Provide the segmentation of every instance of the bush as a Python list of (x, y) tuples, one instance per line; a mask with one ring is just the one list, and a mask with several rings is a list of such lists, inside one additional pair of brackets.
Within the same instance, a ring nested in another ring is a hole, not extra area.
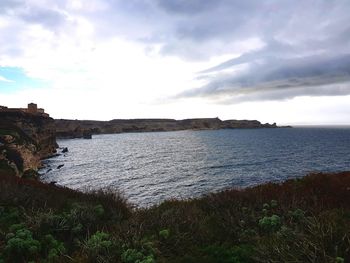
[(204, 249), (205, 255), (206, 253), (206, 258), (201, 260), (202, 261), (210, 262), (223, 263), (246, 263), (253, 262), (252, 259), (253, 253), (254, 255), (254, 250), (252, 246), (246, 245), (235, 246), (231, 247), (217, 246), (213, 245), (215, 246), (210, 246)]
[(86, 234), (91, 231), (95, 231), (99, 226), (104, 224), (103, 218), (104, 214), (104, 210), (102, 205), (90, 205), (74, 203), (69, 210), (58, 214), (55, 214), (51, 212), (47, 213), (42, 213), (37, 219), (41, 233), (51, 233), (60, 235), (63, 239), (64, 236), (68, 242), (68, 240), (72, 241), (73, 238), (78, 238), (82, 237)]
[(300, 221), (300, 220), (304, 219), (305, 215), (305, 212), (304, 211), (300, 209), (297, 209), (293, 211), (289, 211), (289, 214), (292, 219), (296, 221)]
[(279, 216), (275, 215), (273, 215), (270, 217), (266, 216), (259, 220), (259, 226), (264, 230), (268, 232), (272, 232), (276, 231), (280, 228), (281, 224), (281, 220)]
[(12, 207), (0, 207), (0, 231), (3, 227), (4, 229), (14, 224), (20, 223), (23, 216), (21, 212), (18, 208)]
[(164, 229), (160, 231), (159, 232), (159, 237), (160, 237), (165, 240), (169, 238), (170, 234), (170, 231), (168, 229)]
[(155, 260), (153, 255), (144, 255), (142, 252), (135, 249), (128, 249), (121, 255), (121, 259), (123, 263), (155, 263)]
[(25, 229), (20, 229), (15, 232), (17, 233), (9, 233), (7, 236), (7, 241), (4, 249), (4, 253), (5, 259), (9, 260), (9, 262), (21, 262), (29, 260), (33, 260), (39, 257), (41, 246), (40, 241), (33, 239), (32, 232), (24, 228)]
[(275, 200), (271, 200), (270, 204), (271, 208), (276, 208), (278, 206), (278, 202)]
[(57, 241), (52, 235), (48, 234), (44, 236), (45, 237), (41, 240), (42, 248), (43, 252), (49, 261), (50, 262), (58, 261), (58, 260), (62, 254), (63, 255), (66, 251), (63, 242)]
[(98, 231), (90, 237), (85, 243), (83, 246), (84, 250), (90, 261), (97, 261), (100, 259), (106, 258), (107, 259), (111, 257), (111, 250), (113, 246), (113, 242), (110, 239), (110, 238), (109, 234), (102, 232)]

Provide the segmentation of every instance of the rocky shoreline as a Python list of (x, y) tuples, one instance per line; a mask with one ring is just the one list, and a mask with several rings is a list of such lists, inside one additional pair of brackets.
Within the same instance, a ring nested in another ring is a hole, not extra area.
[(49, 157), (56, 153), (56, 149), (58, 146), (56, 142), (56, 129), (54, 121), (52, 118), (46, 116), (36, 115), (24, 112), (0, 112), (0, 174), (10, 174), (22, 177), (36, 177), (38, 168), (41, 168), (41, 160)]

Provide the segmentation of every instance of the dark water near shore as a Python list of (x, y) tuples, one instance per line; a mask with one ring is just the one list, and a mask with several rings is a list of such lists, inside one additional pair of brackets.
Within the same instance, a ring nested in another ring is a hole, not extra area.
[[(56, 181), (60, 184), (76, 189), (84, 189), (89, 188), (96, 189), (108, 187), (122, 191), (127, 199), (136, 205), (145, 206), (155, 204), (163, 200), (171, 198), (185, 198), (194, 197), (232, 187), (246, 187), (269, 181), (281, 181), (290, 178), (304, 176), (307, 172), (321, 171), (328, 172), (350, 170), (350, 128), (294, 128), (290, 129), (223, 130), (209, 131), (190, 131), (139, 133), (130, 133), (107, 135), (95, 135), (92, 140), (75, 139), (58, 141), (60, 147), (69, 147), (69, 152), (65, 154), (45, 161), (48, 167), (42, 170), (42, 180), (47, 182)], [(61, 169), (56, 169), (60, 164), (65, 164)]]

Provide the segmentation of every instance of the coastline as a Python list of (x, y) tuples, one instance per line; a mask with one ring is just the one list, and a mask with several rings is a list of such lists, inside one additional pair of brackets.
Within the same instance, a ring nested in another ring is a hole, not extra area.
[(193, 130), (207, 130), (230, 129), (249, 129), (272, 128), (291, 128), (291, 126), (284, 126), (280, 127), (276, 125), (276, 123), (271, 124), (267, 123), (263, 124), (256, 120), (225, 120), (223, 121), (218, 118), (199, 118), (197, 119), (186, 119), (182, 120), (168, 119), (116, 119), (109, 121), (76, 120), (56, 119), (55, 121), (57, 138), (91, 138), (91, 135), (102, 134), (128, 133), (133, 132), (157, 132), (170, 131)]

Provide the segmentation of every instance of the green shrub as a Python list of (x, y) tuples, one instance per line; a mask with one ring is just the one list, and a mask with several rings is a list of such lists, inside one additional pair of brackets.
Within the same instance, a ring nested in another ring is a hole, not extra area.
[(263, 209), (267, 209), (267, 211), (270, 207), (271, 206), (267, 203), (264, 203), (263, 205)]
[(169, 238), (170, 234), (170, 231), (168, 229), (164, 229), (160, 231), (159, 230), (159, 235), (162, 239), (166, 239), (165, 240)]
[(44, 236), (44, 237), (41, 241), (42, 249), (49, 262), (54, 262), (58, 260), (60, 256), (64, 254), (66, 251), (66, 250), (63, 243), (55, 239), (52, 235), (48, 234)]
[(62, 236), (73, 238), (81, 238), (90, 231), (96, 230), (99, 225), (104, 224), (103, 220), (102, 220), (105, 213), (102, 205), (98, 205), (94, 206), (74, 203), (68, 211), (59, 214), (55, 214), (51, 212), (41, 214), (38, 219), (40, 227), (41, 233), (49, 233), (58, 234)]
[(291, 216), (293, 220), (298, 221), (302, 220), (305, 216), (305, 212), (304, 211), (300, 209), (297, 209), (293, 211), (289, 211), (289, 215)]
[(0, 210), (0, 229), (2, 229), (2, 227), (6, 228), (14, 224), (20, 223), (23, 217), (21, 212), (18, 208), (8, 207), (1, 207)]
[(100, 205), (95, 205), (97, 206), (93, 207), (94, 213), (98, 218), (103, 216), (105, 212), (103, 206), (99, 204)]
[(271, 200), (270, 204), (271, 208), (276, 208), (278, 206), (278, 202), (275, 200)]
[(95, 259), (109, 256), (113, 243), (110, 239), (109, 234), (102, 232), (98, 231), (90, 237), (84, 245), (84, 250), (87, 255), (88, 255), (89, 259)]
[(264, 230), (269, 232), (273, 232), (279, 229), (281, 225), (281, 221), (280, 217), (276, 215), (272, 215), (271, 217), (266, 216), (259, 220), (259, 226)]
[(7, 235), (7, 240), (4, 249), (5, 260), (6, 259), (10, 260), (10, 262), (21, 262), (34, 259), (39, 257), (41, 246), (40, 241), (33, 239), (32, 232), (27, 229), (20, 229), (13, 233)]
[(122, 262), (125, 263), (133, 263), (140, 262), (144, 257), (143, 253), (135, 249), (127, 249), (126, 251), (122, 253), (121, 258)]
[(121, 259), (123, 263), (155, 263), (155, 260), (153, 255), (145, 255), (142, 252), (135, 249), (128, 249), (121, 255)]

